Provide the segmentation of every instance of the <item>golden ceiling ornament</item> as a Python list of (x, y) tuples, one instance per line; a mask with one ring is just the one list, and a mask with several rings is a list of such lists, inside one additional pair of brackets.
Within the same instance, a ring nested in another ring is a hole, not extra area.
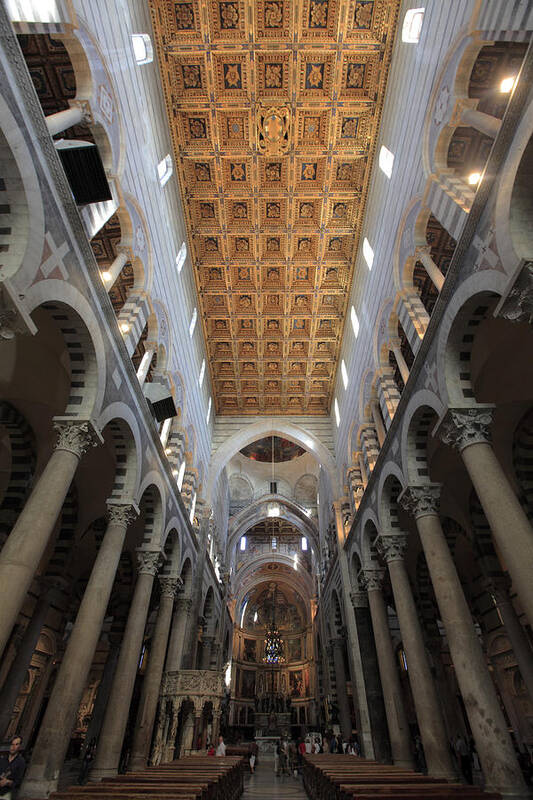
[(271, 107), (267, 109), (261, 108), (257, 113), (257, 144), (259, 152), (264, 155), (278, 155), (287, 153), (290, 147), (291, 141), (291, 113), (289, 108), (284, 106), (279, 108), (275, 107)]

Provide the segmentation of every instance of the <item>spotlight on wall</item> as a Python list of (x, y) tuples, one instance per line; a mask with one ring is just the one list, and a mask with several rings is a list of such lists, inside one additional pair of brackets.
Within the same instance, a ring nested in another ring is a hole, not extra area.
[(503, 79), (500, 84), (500, 93), (510, 93), (514, 88), (517, 80), (516, 76), (510, 76)]
[(468, 181), (469, 185), (474, 186), (478, 185), (481, 179), (481, 173), (477, 172), (472, 172), (468, 177)]
[(123, 334), (125, 334), (129, 332), (130, 328), (129, 324), (125, 322), (124, 322), (120, 324), (120, 329)]
[[(170, 455), (172, 451), (173, 450), (169, 447), (167, 447), (164, 452), (165, 452), (166, 455)], [(177, 475), (177, 470), (176, 473)]]

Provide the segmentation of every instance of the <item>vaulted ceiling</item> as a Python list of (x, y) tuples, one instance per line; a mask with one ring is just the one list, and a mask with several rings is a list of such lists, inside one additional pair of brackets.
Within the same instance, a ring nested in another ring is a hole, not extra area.
[(398, 10), (399, 0), (204, 0), (151, 0), (159, 63), (180, 183), (218, 414), (325, 414), (329, 411), (354, 264), (376, 142)]

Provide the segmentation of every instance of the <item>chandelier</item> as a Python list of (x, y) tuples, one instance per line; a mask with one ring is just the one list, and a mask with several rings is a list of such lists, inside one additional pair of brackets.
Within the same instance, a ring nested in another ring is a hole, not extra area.
[(271, 665), (284, 663), (284, 643), (281, 637), (275, 621), (276, 595), (276, 586), (273, 593), (273, 604), (272, 621), (267, 630), (266, 637), (264, 641), (265, 647), (265, 654), (263, 660), (266, 663)]

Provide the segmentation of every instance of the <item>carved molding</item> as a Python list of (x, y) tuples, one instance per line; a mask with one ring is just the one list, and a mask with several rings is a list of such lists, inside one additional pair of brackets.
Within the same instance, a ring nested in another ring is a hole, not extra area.
[(398, 534), (388, 535), (380, 535), (376, 541), (376, 546), (379, 552), (381, 553), (387, 564), (389, 564), (395, 561), (403, 561), (408, 541), (407, 533), (399, 533)]
[(461, 451), (472, 444), (483, 443), (491, 443), (490, 427), (493, 420), (493, 408), (469, 408), (463, 409), (449, 408), (439, 428), (438, 435), (443, 442)]
[(133, 504), (122, 504), (114, 502), (110, 500), (111, 501), (107, 501), (108, 517), (110, 525), (120, 525), (127, 529), (127, 527), (138, 517), (138, 511)]
[(157, 574), (161, 560), (161, 555), (160, 551), (147, 551), (137, 550), (138, 574), (148, 574), (154, 576)]
[(366, 590), (367, 592), (376, 591), (381, 591), (382, 589), (385, 572), (385, 570), (381, 568), (377, 568), (373, 569), (363, 569), (359, 574), (359, 581)]
[(529, 324), (533, 324), (533, 262), (529, 261), (524, 266), (501, 308), (500, 316), (513, 322), (525, 322)]
[(424, 516), (431, 515), (438, 515), (440, 507), (441, 484), (426, 484), (428, 485), (409, 486), (401, 493), (398, 500), (400, 505), (410, 514), (417, 519)]
[(176, 595), (176, 594), (183, 584), (183, 582), (181, 578), (177, 576), (167, 576), (159, 575), (159, 581), (161, 588), (161, 596), (173, 599)]
[(94, 447), (100, 444), (100, 438), (94, 424), (88, 420), (75, 420), (71, 421), (53, 420), (53, 426), (58, 434), (55, 446), (55, 450), (66, 450), (81, 458), (90, 447)]

